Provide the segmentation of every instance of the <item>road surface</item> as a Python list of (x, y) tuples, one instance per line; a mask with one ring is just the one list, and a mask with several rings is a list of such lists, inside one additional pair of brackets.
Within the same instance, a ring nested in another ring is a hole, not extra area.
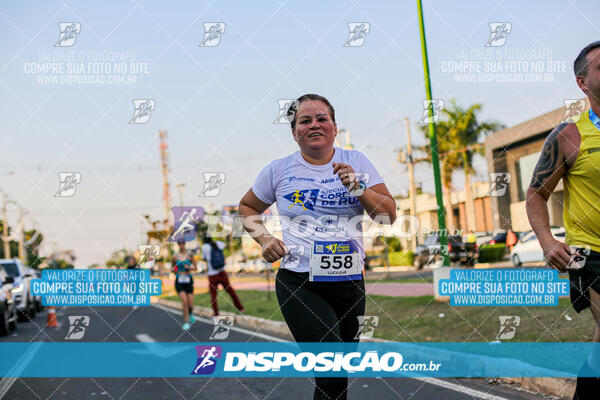
[[(113, 399), (117, 400), (138, 399), (156, 400), (163, 399), (266, 399), (281, 400), (312, 399), (313, 385), (311, 378), (262, 378), (146, 378), (131, 378), (3, 378), (0, 382), (0, 398), (13, 400), (22, 399), (59, 399), (64, 400), (99, 399)], [(135, 308), (129, 307), (73, 307), (58, 309), (59, 328), (51, 329), (45, 328), (46, 312), (40, 312), (34, 321), (19, 324), (15, 334), (0, 338), (0, 342), (18, 342), (43, 341), (64, 342), (68, 329), (67, 315), (90, 316), (90, 323), (81, 341), (98, 342), (134, 342), (139, 341), (174, 342), (207, 342), (214, 328), (208, 319), (199, 319), (188, 333), (181, 330), (181, 317), (178, 311), (156, 306)], [(549, 398), (500, 385), (491, 385), (482, 380), (446, 379), (350, 378), (349, 399), (442, 399), (446, 400), (475, 399), (501, 400), (505, 399), (528, 400)], [(240, 328), (233, 328), (226, 341), (242, 342), (259, 341), (281, 341), (282, 339), (266, 335), (257, 336), (254, 332)], [(58, 366), (62, 360), (47, 360)], [(136, 371), (136, 375), (143, 376), (143, 371)]]

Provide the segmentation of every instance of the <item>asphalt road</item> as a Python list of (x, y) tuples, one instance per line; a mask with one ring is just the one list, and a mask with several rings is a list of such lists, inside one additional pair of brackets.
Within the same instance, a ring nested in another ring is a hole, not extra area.
[[(3, 378), (0, 382), (0, 398), (13, 400), (22, 399), (59, 399), (63, 400), (100, 399), (146, 399), (150, 400), (167, 399), (266, 399), (281, 400), (312, 399), (313, 381), (308, 378), (141, 378)], [(0, 342), (22, 342), (43, 341), (64, 342), (68, 331), (67, 315), (90, 316), (90, 322), (81, 341), (98, 342), (128, 342), (145, 341), (168, 342), (207, 342), (213, 330), (210, 320), (199, 319), (188, 333), (181, 330), (181, 316), (177, 311), (155, 306), (135, 308), (129, 307), (73, 307), (59, 309), (57, 313), (60, 327), (52, 329), (45, 328), (46, 312), (40, 312), (33, 322), (20, 323), (14, 335), (0, 338)], [(548, 398), (506, 386), (489, 384), (484, 380), (446, 379), (350, 378), (349, 399), (442, 399), (446, 400), (475, 399), (501, 400), (506, 399), (530, 400)], [(265, 335), (258, 337), (252, 332), (241, 328), (233, 328), (226, 340), (234, 342), (267, 341), (281, 341), (281, 339)], [(47, 361), (60, 364), (60, 360)]]

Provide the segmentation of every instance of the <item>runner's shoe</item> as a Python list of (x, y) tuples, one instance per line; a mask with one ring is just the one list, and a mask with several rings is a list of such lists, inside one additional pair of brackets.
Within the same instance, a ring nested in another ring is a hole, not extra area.
[(182, 328), (184, 331), (188, 331), (189, 330), (191, 326), (189, 322), (185, 322), (182, 327)]

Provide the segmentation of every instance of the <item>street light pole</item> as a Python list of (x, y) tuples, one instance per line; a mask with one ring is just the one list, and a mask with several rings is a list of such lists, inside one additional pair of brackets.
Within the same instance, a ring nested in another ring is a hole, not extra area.
[(183, 207), (183, 191), (185, 187), (185, 183), (180, 183), (176, 184), (176, 186), (177, 189), (179, 194), (180, 206)]
[[(437, 139), (435, 130), (435, 126), (433, 122), (434, 113), (432, 99), (430, 77), (428, 62), (427, 48), (422, 6), (422, 0), (417, 0), (422, 53), (426, 94), (427, 99), (429, 102), (428, 112), (429, 120), (429, 133), (432, 161), (434, 175), (436, 198), (438, 207), (437, 211), (438, 219), (438, 224), (440, 235), (440, 245), (443, 246), (447, 245), (446, 228), (443, 200), (438, 150)], [(449, 266), (449, 259), (445, 252), (443, 252), (444, 256), (443, 266)]]
[(25, 231), (24, 227), (25, 221), (25, 217), (27, 214), (22, 207), (19, 207), (19, 236), (20, 238), (18, 244), (18, 256), (21, 261), (27, 263), (26, 256), (24, 249)]

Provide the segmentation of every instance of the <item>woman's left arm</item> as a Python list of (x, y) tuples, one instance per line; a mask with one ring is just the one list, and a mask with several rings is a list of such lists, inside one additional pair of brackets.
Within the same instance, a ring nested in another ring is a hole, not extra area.
[(387, 223), (389, 217), (389, 224), (392, 224), (396, 218), (396, 203), (385, 184), (381, 183), (364, 190), (364, 193), (358, 197), (359, 201), (369, 216), (373, 219), (378, 215), (380, 215), (380, 220), (383, 213), (383, 219), (376, 222)]

